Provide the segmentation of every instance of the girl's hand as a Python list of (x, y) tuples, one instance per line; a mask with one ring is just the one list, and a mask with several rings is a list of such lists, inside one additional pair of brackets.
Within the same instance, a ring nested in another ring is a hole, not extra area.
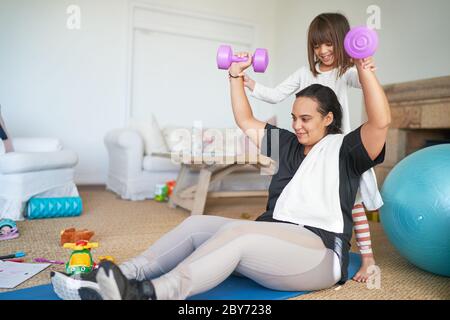
[(247, 52), (238, 52), (240, 53), (234, 54), (238, 57), (243, 58), (247, 58), (247, 61), (241, 62), (233, 62), (230, 67), (229, 72), (234, 76), (244, 76), (243, 70), (244, 72), (252, 63), (252, 57), (251, 53)]
[(252, 79), (246, 74), (244, 72), (244, 86), (251, 90), (253, 92), (256, 82)]
[(367, 57), (369, 58), (359, 59), (354, 59), (354, 61), (357, 67), (363, 70), (369, 70), (373, 72), (374, 72), (377, 70), (373, 57)]

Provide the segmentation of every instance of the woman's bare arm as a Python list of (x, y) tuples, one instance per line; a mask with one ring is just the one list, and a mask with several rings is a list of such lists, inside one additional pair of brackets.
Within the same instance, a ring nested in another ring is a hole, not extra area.
[(248, 53), (240, 53), (239, 56), (244, 57), (249, 57), (248, 62), (233, 63), (229, 71), (231, 75), (240, 77), (236, 78), (230, 77), (230, 86), (232, 107), (235, 121), (238, 126), (252, 141), (256, 145), (260, 147), (263, 136), (263, 132), (266, 124), (256, 119), (253, 115), (253, 113), (244, 89), (243, 71), (250, 66), (252, 62), (251, 55)]
[(374, 160), (381, 152), (385, 143), (389, 126), (391, 122), (391, 116), (389, 104), (385, 93), (374, 72), (369, 69), (364, 69), (364, 60), (356, 60), (356, 66), (358, 70), (359, 78), (362, 87), (368, 120), (362, 127), (361, 132), (362, 141), (371, 159)]

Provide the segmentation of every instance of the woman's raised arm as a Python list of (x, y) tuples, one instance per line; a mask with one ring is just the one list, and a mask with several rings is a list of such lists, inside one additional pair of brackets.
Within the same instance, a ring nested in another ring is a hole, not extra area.
[(238, 56), (243, 57), (249, 57), (248, 61), (232, 64), (229, 70), (230, 74), (230, 84), (232, 108), (236, 124), (252, 141), (256, 145), (260, 148), (263, 135), (263, 130), (265, 127), (265, 123), (254, 118), (253, 113), (244, 89), (243, 71), (251, 65), (252, 61), (251, 53), (239, 53)]
[(391, 120), (391, 116), (389, 104), (385, 93), (374, 72), (369, 69), (364, 69), (364, 60), (356, 60), (356, 66), (358, 71), (359, 77), (363, 92), (368, 121), (362, 126), (361, 133), (362, 142), (372, 160), (376, 159), (382, 150), (386, 140), (388, 130)]

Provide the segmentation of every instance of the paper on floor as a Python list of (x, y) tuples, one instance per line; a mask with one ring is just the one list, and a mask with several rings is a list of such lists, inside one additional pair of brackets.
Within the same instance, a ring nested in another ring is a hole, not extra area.
[(0, 288), (9, 289), (15, 288), (15, 287), (34, 276), (51, 265), (47, 263), (21, 263), (5, 261), (0, 261)]

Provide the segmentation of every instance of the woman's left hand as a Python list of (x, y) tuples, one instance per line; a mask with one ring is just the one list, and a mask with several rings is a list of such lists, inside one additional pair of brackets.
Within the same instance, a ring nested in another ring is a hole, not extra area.
[(235, 54), (235, 55), (240, 58), (246, 58), (248, 59), (242, 62), (233, 62), (230, 67), (229, 70), (230, 73), (236, 76), (244, 76), (244, 72), (252, 63), (252, 57), (251, 53), (247, 52), (239, 52)]

